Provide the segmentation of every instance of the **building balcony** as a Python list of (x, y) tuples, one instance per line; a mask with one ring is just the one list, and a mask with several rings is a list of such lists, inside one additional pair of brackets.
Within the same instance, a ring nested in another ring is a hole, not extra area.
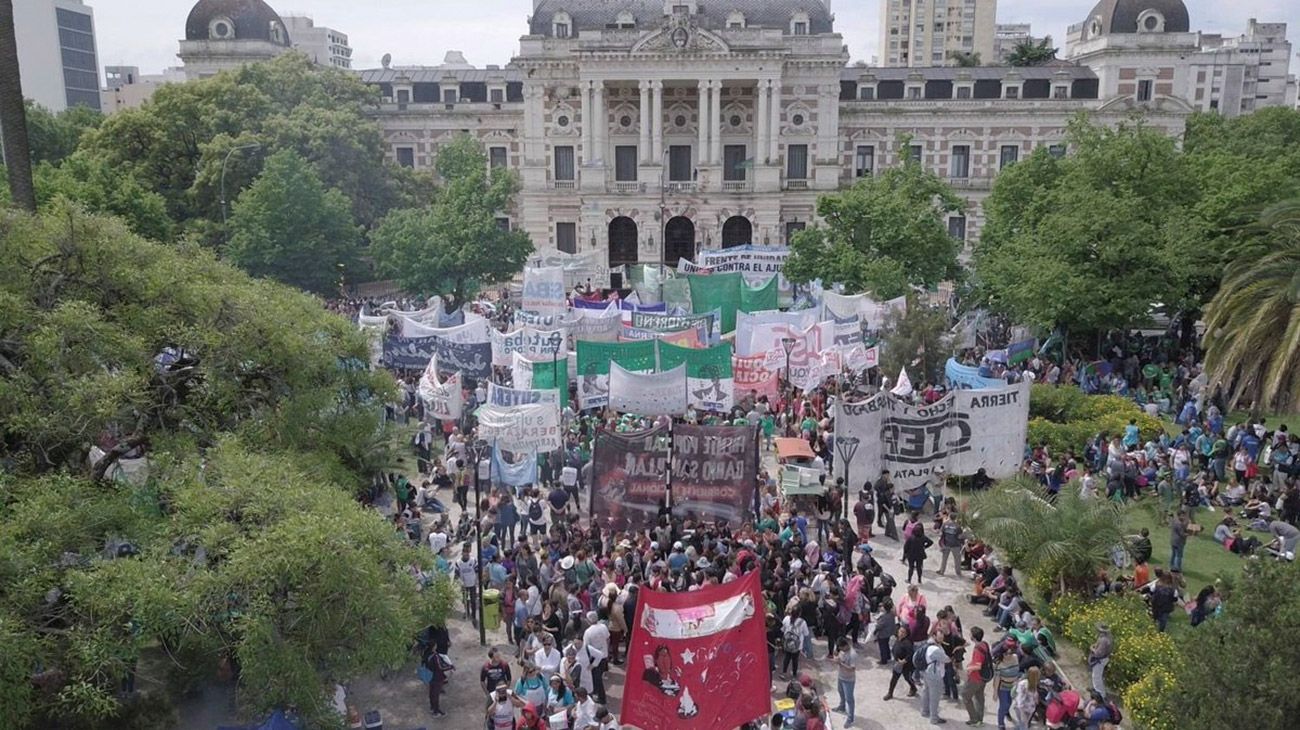
[(786, 179), (784, 182), (784, 188), (787, 190), (809, 190), (809, 180), (805, 179)]
[(632, 181), (616, 181), (607, 183), (607, 192), (618, 194), (637, 194), (646, 192), (646, 185), (644, 182)]
[(722, 191), (725, 193), (744, 193), (752, 191), (753, 186), (751, 181), (747, 180), (724, 180), (722, 183)]
[(948, 182), (952, 188), (961, 189), (986, 190), (991, 189), (993, 182), (992, 176), (980, 175), (972, 175), (963, 177), (949, 177)]
[(664, 191), (670, 194), (692, 194), (697, 192), (699, 187), (696, 181), (669, 181), (664, 186)]
[(576, 189), (576, 181), (572, 180), (553, 180), (551, 183), (551, 188), (555, 190), (566, 190), (571, 191)]

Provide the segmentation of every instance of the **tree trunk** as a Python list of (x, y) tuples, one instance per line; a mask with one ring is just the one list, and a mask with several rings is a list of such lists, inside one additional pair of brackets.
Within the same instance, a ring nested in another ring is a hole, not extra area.
[(13, 5), (12, 0), (0, 0), (0, 141), (3, 145), (4, 156), (11, 196), (16, 205), (31, 212), (37, 211), (32, 174), (29, 141), (17, 54)]

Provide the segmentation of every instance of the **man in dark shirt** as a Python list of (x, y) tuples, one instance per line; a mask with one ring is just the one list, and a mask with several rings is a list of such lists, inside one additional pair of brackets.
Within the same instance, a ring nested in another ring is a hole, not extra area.
[(561, 486), (557, 485), (549, 493), (547, 499), (550, 505), (551, 511), (552, 523), (554, 524), (562, 520), (567, 510), (569, 495), (567, 491)]
[(488, 653), (488, 661), (480, 671), (480, 682), (485, 695), (489, 695), (497, 687), (503, 684), (509, 687), (511, 682), (511, 671), (509, 665), (500, 655), (496, 648), (491, 648)]

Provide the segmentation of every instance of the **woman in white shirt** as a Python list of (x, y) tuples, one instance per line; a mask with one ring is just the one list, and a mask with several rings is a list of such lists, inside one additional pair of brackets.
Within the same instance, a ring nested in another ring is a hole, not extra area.
[(1018, 680), (1013, 691), (1012, 702), (1012, 708), (1017, 730), (1028, 730), (1038, 702), (1038, 687), (1040, 671), (1039, 667), (1030, 667), (1023, 678)]
[(560, 652), (555, 646), (555, 639), (548, 633), (541, 637), (542, 645), (532, 656), (533, 661), (540, 671), (543, 678), (548, 682), (550, 678), (560, 672), (560, 667), (563, 657)]

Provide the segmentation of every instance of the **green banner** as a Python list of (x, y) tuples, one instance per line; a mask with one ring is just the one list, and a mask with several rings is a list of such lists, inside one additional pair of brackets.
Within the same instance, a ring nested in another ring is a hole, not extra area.
[(688, 280), (679, 276), (664, 279), (662, 299), (669, 309), (677, 308), (683, 311), (692, 311), (690, 285)]
[(656, 367), (656, 340), (650, 340), (616, 343), (579, 340), (577, 344), (577, 366), (578, 392), (581, 409), (599, 408), (608, 405), (610, 362), (616, 362), (625, 369), (636, 372), (653, 372)]
[(765, 285), (757, 288), (750, 288), (742, 283), (741, 300), (740, 310), (747, 313), (776, 310), (779, 306), (779, 286), (778, 277), (772, 276)]
[(568, 363), (567, 358), (561, 359), (531, 362), (533, 376), (532, 389), (542, 390), (549, 389), (557, 389), (560, 393), (560, 404), (561, 410), (568, 405), (569, 397), (568, 377), (567, 368)]
[(660, 369), (665, 371), (685, 363), (687, 368), (688, 398), (691, 404), (700, 410), (726, 413), (734, 403), (734, 380), (732, 368), (732, 348), (729, 343), (706, 349), (685, 348), (660, 341), (659, 346)]
[(692, 307), (694, 313), (702, 313), (717, 309), (721, 310), (722, 334), (733, 332), (736, 325), (736, 315), (741, 303), (741, 291), (744, 286), (742, 274), (735, 272), (728, 273), (707, 275), (701, 274), (687, 274), (686, 277), (689, 282)]

